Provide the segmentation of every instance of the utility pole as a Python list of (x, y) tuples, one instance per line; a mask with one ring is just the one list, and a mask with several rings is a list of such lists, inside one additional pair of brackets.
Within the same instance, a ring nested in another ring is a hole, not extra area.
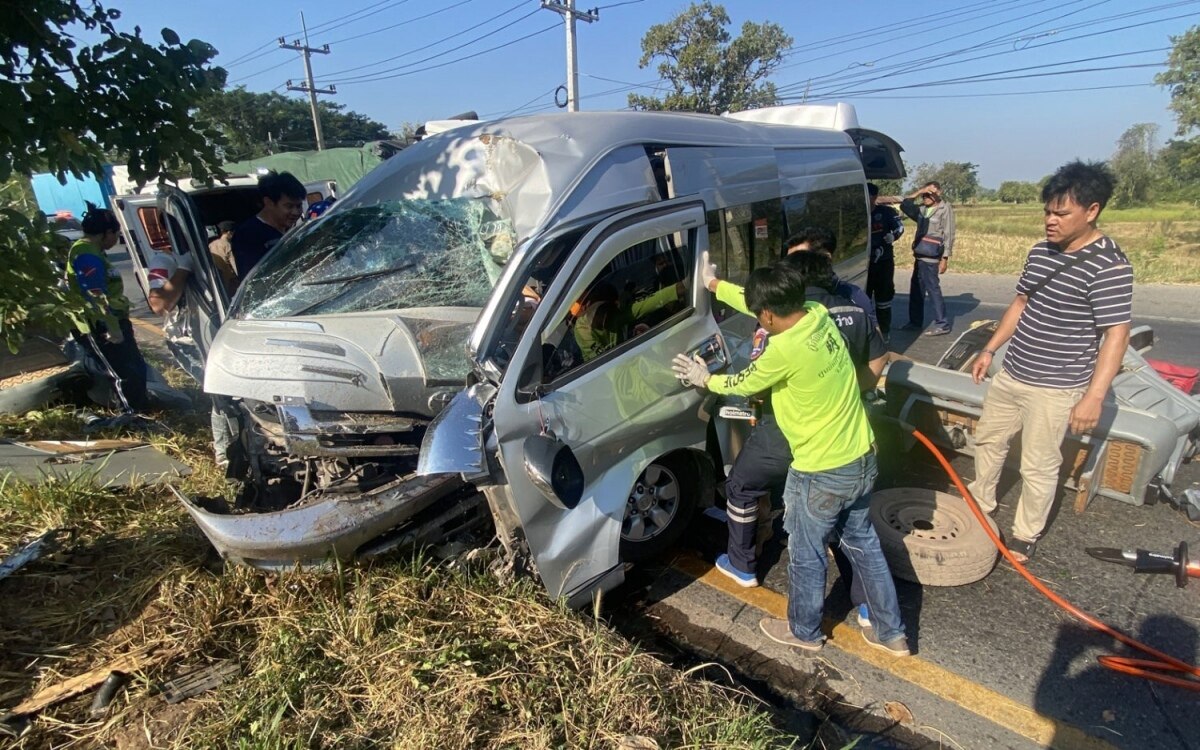
[(576, 19), (589, 23), (599, 20), (599, 9), (595, 8), (587, 12), (575, 10), (575, 0), (541, 0), (541, 8), (551, 10), (563, 16), (565, 21), (566, 29), (567, 77), (567, 110), (571, 112), (579, 112), (578, 101), (578, 81), (576, 35)]
[(319, 89), (315, 87), (310, 58), (312, 53), (329, 54), (329, 45), (325, 44), (322, 48), (313, 48), (309, 46), (309, 42), (303, 11), (301, 17), (304, 40), (302, 45), (298, 39), (289, 45), (282, 36), (278, 41), (281, 48), (294, 50), (302, 53), (305, 68), (306, 82), (294, 87), (290, 79), (286, 83), (287, 90), (307, 92), (309, 96), (316, 142), (318, 151), (324, 150), (325, 145), (317, 101), (317, 94), (336, 94), (336, 86), (331, 86), (325, 89)]

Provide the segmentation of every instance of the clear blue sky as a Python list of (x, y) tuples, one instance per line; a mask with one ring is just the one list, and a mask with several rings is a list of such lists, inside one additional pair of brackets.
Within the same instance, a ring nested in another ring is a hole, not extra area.
[[(796, 44), (772, 79), (789, 100), (848, 101), (856, 105), (862, 125), (889, 133), (905, 147), (907, 164), (956, 160), (977, 162), (982, 183), (992, 188), (1007, 179), (1036, 180), (1070, 158), (1107, 159), (1122, 131), (1136, 122), (1158, 123), (1160, 144), (1175, 132), (1166, 90), (1151, 84), (1167, 55), (1171, 37), (1200, 22), (1200, 0), (1004, 0), (910, 3), (876, 1), (728, 0), (734, 34), (746, 20), (778, 22)], [(565, 81), (565, 33), (560, 15), (539, 8), (539, 0), (346, 0), (320, 3), (309, 0), (107, 0), (125, 13), (120, 25), (156, 38), (161, 27), (210, 42), (222, 52), (215, 62), (228, 68), (231, 82), (255, 91), (282, 91), (286, 79), (304, 79), (298, 53), (277, 49), (276, 37), (297, 38), (303, 10), (313, 46), (330, 43), (331, 55), (313, 55), (317, 86), (337, 85), (336, 101), (397, 129), (403, 122), (422, 122), (473, 109), (483, 116), (554, 110), (553, 90)], [(640, 40), (650, 25), (666, 22), (688, 5), (678, 0), (593, 0), (601, 9), (598, 23), (578, 23), (581, 109), (623, 109), (630, 89), (653, 94), (658, 77), (653, 65), (639, 70)], [(950, 85), (928, 85), (949, 79), (969, 79)], [(996, 82), (979, 77), (1024, 76)]]

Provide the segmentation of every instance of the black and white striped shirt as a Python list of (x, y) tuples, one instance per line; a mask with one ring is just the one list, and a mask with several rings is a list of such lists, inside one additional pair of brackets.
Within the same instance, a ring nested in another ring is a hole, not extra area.
[(1103, 236), (1073, 253), (1064, 253), (1052, 244), (1044, 241), (1031, 248), (1016, 290), (1023, 295), (1078, 253), (1086, 254), (1085, 258), (1058, 274), (1029, 298), (1003, 361), (1003, 369), (1017, 380), (1030, 385), (1060, 389), (1078, 388), (1088, 385), (1093, 375), (1102, 332), (1112, 326), (1131, 322), (1133, 273), (1129, 260), (1111, 238)]

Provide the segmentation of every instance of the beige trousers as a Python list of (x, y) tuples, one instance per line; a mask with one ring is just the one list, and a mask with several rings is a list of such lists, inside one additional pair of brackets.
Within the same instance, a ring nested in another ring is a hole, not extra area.
[(1015, 537), (1027, 541), (1036, 541), (1042, 533), (1050, 514), (1057, 489), (1062, 458), (1061, 445), (1067, 429), (1071, 410), (1087, 389), (1056, 389), (1023, 384), (1003, 370), (989, 386), (975, 437), (975, 456), (976, 478), (968, 487), (984, 512), (992, 512), (997, 506), (996, 489), (1011, 439), (1021, 431), (1021, 448), (1020, 470), (1022, 485), (1012, 532)]

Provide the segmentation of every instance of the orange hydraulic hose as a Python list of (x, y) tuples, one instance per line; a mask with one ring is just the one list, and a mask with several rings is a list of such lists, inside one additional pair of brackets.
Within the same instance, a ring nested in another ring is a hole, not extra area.
[[(1194, 691), (1200, 691), (1200, 668), (1151, 647), (1119, 631), (1093, 616), (1079, 609), (1056, 594), (1030, 573), (1012, 554), (987, 522), (983, 513), (957, 473), (937, 447), (917, 429), (913, 428), (912, 433), (936, 458), (967, 502), (969, 508), (999, 551), (1022, 577), (1053, 603), (1082, 622), (1128, 646), (1154, 658), (1149, 660), (1107, 655), (1098, 657), (1100, 664), (1111, 670)], [(1188, 677), (1175, 677), (1165, 673), (1182, 673)]]

